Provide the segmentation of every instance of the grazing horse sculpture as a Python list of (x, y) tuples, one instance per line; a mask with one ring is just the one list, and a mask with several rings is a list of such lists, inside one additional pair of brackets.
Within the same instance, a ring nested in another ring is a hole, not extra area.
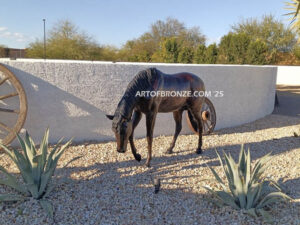
[[(148, 149), (148, 156), (146, 162), (146, 166), (150, 167), (150, 162), (152, 155), (152, 147), (153, 133), (157, 112), (173, 112), (173, 116), (176, 123), (175, 133), (171, 144), (166, 152), (171, 154), (178, 136), (182, 128), (182, 114), (184, 110), (188, 110), (191, 113), (198, 124), (198, 135), (199, 133), (198, 146), (196, 151), (197, 155), (202, 153), (202, 131), (201, 108), (204, 101), (204, 97), (193, 95), (196, 92), (203, 92), (205, 89), (203, 81), (195, 75), (190, 73), (165, 74), (155, 68), (149, 68), (138, 73), (129, 84), (123, 96), (118, 105), (114, 115), (106, 115), (112, 122), (112, 129), (115, 134), (117, 145), (117, 151), (123, 153), (127, 150), (128, 139), (130, 143), (132, 152), (137, 161), (141, 161), (141, 155), (137, 153), (137, 152), (133, 139), (134, 130), (142, 118), (142, 113), (146, 114), (146, 122)], [(148, 91), (154, 93), (171, 92), (192, 93), (192, 95), (177, 96), (160, 96), (156, 94), (155, 96), (141, 96), (141, 93), (145, 93)]]

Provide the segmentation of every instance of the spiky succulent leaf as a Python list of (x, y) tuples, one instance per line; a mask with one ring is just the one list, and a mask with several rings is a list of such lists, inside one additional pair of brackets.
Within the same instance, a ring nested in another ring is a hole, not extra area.
[(254, 207), (255, 203), (256, 196), (259, 194), (261, 184), (256, 184), (252, 185), (248, 190), (247, 195), (247, 202), (246, 209), (250, 209)]
[(26, 148), (22, 149), (25, 155), (27, 155), (28, 159), (30, 163), (31, 166), (33, 158), (35, 154), (35, 153), (30, 140), (30, 137), (27, 131), (26, 132), (24, 140), (25, 147)]
[(45, 171), (46, 172), (42, 174), (41, 180), (41, 184), (38, 192), (41, 197), (46, 191), (47, 186), (50, 181), (52, 176), (53, 176), (55, 169), (54, 167), (51, 167), (49, 170)]
[(15, 164), (17, 164), (18, 163), (16, 157), (11, 150), (9, 150), (6, 146), (1, 143), (0, 142), (0, 146), (3, 150), (4, 148), (5, 153), (10, 157)]
[(50, 181), (54, 173), (59, 159), (66, 149), (67, 147), (71, 142), (71, 139), (70, 141), (66, 143), (61, 147), (59, 151), (57, 151), (57, 146), (55, 146), (55, 147), (49, 155), (46, 166), (45, 171), (41, 178), (41, 183), (39, 191), (40, 196), (41, 195), (46, 192), (47, 185)]
[(44, 170), (45, 171), (49, 170), (49, 169), (51, 166), (53, 159), (53, 157), (55, 153), (59, 148), (60, 143), (61, 143), (63, 139), (62, 137), (51, 151), (49, 155), (48, 156), (46, 164)]
[(43, 199), (44, 198), (48, 197), (51, 192), (53, 191), (56, 186), (57, 185), (55, 185), (52, 183), (51, 183), (47, 185), (47, 188), (45, 194), (43, 195)]
[(30, 170), (32, 169), (31, 166), (31, 164), (29, 158), (27, 154), (26, 147), (25, 143), (21, 137), (17, 134), (17, 138), (20, 144), (22, 150), (23, 150), (26, 161), (26, 164), (29, 168), (30, 166)]
[(211, 171), (215, 177), (215, 178), (222, 187), (224, 191), (225, 189), (226, 191), (226, 187), (224, 183), (220, 177), (219, 176), (214, 169), (208, 166), (208, 167)]
[(272, 217), (268, 212), (263, 209), (259, 208), (261, 209), (257, 209), (258, 211), (262, 216), (264, 220), (268, 223), (272, 223), (273, 222), (273, 218)]
[(242, 143), (241, 148), (239, 155), (239, 162), (238, 160), (239, 169), (241, 170), (241, 174), (245, 174), (246, 168), (246, 155), (244, 150), (244, 146)]
[(291, 198), (285, 194), (281, 192), (272, 192), (267, 195), (261, 200), (257, 206), (257, 208), (262, 208), (266, 206), (279, 200), (291, 200)]
[(236, 188), (234, 183), (233, 168), (235, 167), (232, 167), (232, 163), (229, 159), (229, 157), (225, 154), (224, 150), (223, 152), (225, 161), (226, 175), (228, 182), (229, 188), (231, 192), (234, 196), (237, 196), (237, 193)]
[[(4, 149), (6, 153), (13, 161), (19, 169), (23, 178), (26, 184), (27, 183), (32, 183), (33, 181), (31, 174), (31, 172), (27, 162), (22, 161), (22, 157), (21, 157), (19, 152), (15, 150), (10, 150), (5, 146), (1, 144), (0, 145), (3, 149)], [(16, 156), (18, 155), (19, 157)], [(20, 161), (21, 159), (21, 163)]]
[(261, 176), (267, 167), (271, 159), (270, 154), (271, 156), (271, 152), (261, 158), (257, 161), (252, 172), (250, 184), (258, 182), (261, 177)]
[(0, 184), (8, 186), (14, 189), (27, 196), (29, 194), (26, 188), (20, 184), (19, 183), (16, 178), (7, 171), (4, 167), (0, 166), (0, 170), (5, 174), (7, 179), (6, 180), (2, 179), (0, 179)]
[(30, 192), (33, 198), (38, 199), (39, 199), (38, 187), (37, 184), (33, 183), (27, 183), (26, 186), (27, 188)]
[[(234, 192), (233, 179), (228, 171), (229, 170), (225, 167), (227, 166), (226, 161), (225, 162), (226, 166), (224, 165), (222, 160), (218, 152), (216, 150), (216, 153), (218, 157), (220, 163), (226, 176), (228, 182), (229, 188), (229, 189), (231, 192), (232, 193)], [(225, 154), (224, 151), (223, 153)]]
[(249, 208), (251, 209), (247, 209), (246, 212), (248, 214), (251, 216), (255, 217), (256, 219), (257, 217), (256, 209), (254, 208)]
[(49, 129), (48, 127), (45, 133), (42, 141), (40, 145), (40, 154), (42, 154), (42, 163), (41, 165), (43, 170), (47, 159), (48, 142), (49, 134)]
[(236, 209), (240, 209), (240, 207), (236, 204), (235, 199), (234, 197), (227, 192), (225, 191), (216, 191), (216, 193), (222, 200), (225, 204), (229, 205), (233, 208)]
[(278, 183), (278, 182), (275, 181), (275, 180), (267, 178), (269, 179), (265, 180), (271, 184), (269, 185), (271, 185), (277, 189), (278, 191), (282, 192), (283, 190)]
[(8, 201), (21, 201), (25, 199), (25, 197), (19, 195), (13, 194), (0, 194), (0, 201), (5, 201), (3, 202)]
[(49, 217), (53, 219), (53, 213), (54, 215), (53, 211), (53, 208), (52, 204), (48, 201), (44, 199), (41, 199), (39, 202), (42, 207)]
[(250, 185), (251, 173), (251, 158), (249, 148), (248, 149), (246, 157), (246, 172), (245, 177), (246, 175), (245, 180), (246, 178), (245, 185), (247, 186), (247, 190)]
[(223, 201), (218, 200), (220, 201), (213, 199), (207, 198), (203, 199), (221, 208), (222, 207), (226, 205), (223, 203)]

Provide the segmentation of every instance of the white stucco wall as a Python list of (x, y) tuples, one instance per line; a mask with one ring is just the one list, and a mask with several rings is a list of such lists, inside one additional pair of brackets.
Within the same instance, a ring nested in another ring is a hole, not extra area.
[(277, 84), (280, 85), (300, 85), (300, 66), (278, 66), (277, 79)]
[[(216, 129), (235, 126), (256, 120), (269, 114), (273, 111), (277, 68), (268, 66), (245, 66), (223, 65), (154, 64), (140, 63), (123, 63), (49, 60), (10, 60), (0, 59), (1, 63), (7, 64), (24, 86), (28, 100), (28, 113), (25, 127), (37, 141), (41, 138), (46, 127), (50, 127), (50, 138), (52, 143), (63, 136), (67, 138), (74, 137), (74, 141), (94, 140), (101, 141), (114, 139), (111, 129), (111, 121), (105, 118), (106, 113), (113, 114), (117, 104), (124, 92), (128, 83), (138, 71), (150, 67), (155, 67), (165, 73), (190, 72), (198, 75), (204, 82), (207, 90), (213, 94), (217, 91), (224, 91), (224, 97), (209, 97), (215, 107), (217, 114), (217, 122)], [(166, 114), (159, 114), (155, 128), (155, 135), (173, 135), (175, 124), (171, 113)], [(142, 120), (136, 130), (135, 136), (140, 137), (145, 136), (145, 121)], [(184, 118), (182, 133), (190, 133)]]

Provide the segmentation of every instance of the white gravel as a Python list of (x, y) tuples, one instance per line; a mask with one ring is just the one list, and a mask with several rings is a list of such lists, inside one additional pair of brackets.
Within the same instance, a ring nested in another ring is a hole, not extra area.
[[(136, 140), (136, 146), (143, 159), (141, 163), (135, 161), (129, 149), (125, 154), (116, 153), (116, 142), (92, 144), (88, 143), (69, 147), (60, 161), (53, 181), (58, 185), (49, 197), (55, 209), (55, 221), (51, 221), (42, 210), (36, 200), (32, 199), (26, 202), (0, 205), (0, 225), (11, 224), (105, 224), (194, 224), (262, 224), (262, 218), (255, 219), (247, 215), (242, 211), (237, 211), (228, 207), (218, 208), (204, 200), (211, 197), (201, 186), (208, 185), (215, 187), (215, 182), (204, 180), (214, 178), (206, 165), (212, 166), (221, 174), (221, 169), (215, 153), (215, 149), (229, 152), (237, 159), (241, 143), (246, 143), (246, 147), (250, 147), (253, 161), (271, 151), (275, 158), (266, 172), (266, 175), (278, 180), (284, 189), (294, 200), (288, 203), (274, 204), (272, 214), (278, 224), (300, 224), (300, 137), (294, 137), (294, 132), (300, 135), (300, 118), (275, 115), (271, 115), (254, 122), (234, 128), (224, 129), (203, 138), (203, 147), (204, 153), (200, 156), (195, 154), (197, 135), (183, 135), (179, 136), (173, 155), (166, 155), (164, 152), (170, 144), (172, 137), (158, 137), (154, 139), (152, 168), (148, 169), (143, 166), (146, 156), (146, 139)], [(19, 172), (6, 155), (1, 155), (0, 164), (14, 173)], [(158, 177), (161, 181), (161, 191), (155, 195), (152, 180)], [(81, 156), (81, 158), (65, 166), (72, 158)], [(0, 187), (0, 193), (7, 192), (8, 188)]]

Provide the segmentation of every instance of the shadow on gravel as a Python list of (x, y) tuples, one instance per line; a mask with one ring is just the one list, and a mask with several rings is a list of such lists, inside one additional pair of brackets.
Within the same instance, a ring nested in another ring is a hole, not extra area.
[[(64, 189), (75, 189), (72, 199), (75, 205), (86, 205), (82, 207), (97, 207), (99, 211), (107, 211), (107, 215), (119, 215), (126, 214), (135, 218), (133, 224), (164, 224), (167, 220), (169, 223), (182, 224), (193, 224), (198, 222), (205, 215), (215, 219), (210, 223), (205, 220), (204, 224), (216, 224), (220, 223), (227, 224), (231, 221), (224, 222), (228, 218), (221, 209), (207, 203), (204, 199), (211, 198), (211, 195), (205, 194), (195, 193), (195, 188), (199, 190), (204, 183), (201, 181), (203, 176), (198, 167), (207, 167), (202, 158), (212, 160), (207, 163), (210, 166), (219, 166), (214, 149), (206, 149), (201, 156), (195, 154), (193, 150), (188, 150), (191, 154), (183, 155), (179, 152), (169, 156), (153, 157), (151, 169), (145, 168), (136, 173), (137, 167), (143, 167), (145, 160), (144, 158), (140, 163), (134, 160), (97, 164), (86, 167), (73, 167), (57, 170), (57, 177), (70, 177), (71, 174), (79, 174), (84, 171), (93, 171), (90, 176), (83, 179), (76, 180), (68, 178), (64, 180), (64, 184), (59, 186), (53, 194), (53, 198), (59, 198), (58, 192)], [(292, 149), (300, 147), (300, 138), (286, 137), (273, 142), (270, 141), (253, 143), (245, 145), (246, 148), (250, 147), (252, 152), (252, 161), (262, 156), (273, 150), (273, 154), (280, 154)], [(299, 198), (300, 178), (287, 180), (283, 178), (278, 181), (282, 186), (284, 191), (294, 198)], [(298, 203), (292, 202), (291, 204), (281, 205), (281, 209), (275, 209), (276, 213), (276, 218), (284, 218), (288, 213), (282, 209), (290, 210), (290, 214), (298, 216), (297, 211)], [(222, 149), (237, 159), (240, 147), (239, 145), (218, 147), (220, 154)], [(161, 178), (161, 191), (156, 195), (154, 193), (153, 179)], [(196, 159), (200, 161), (191, 166), (180, 167), (181, 163)], [(107, 217), (95, 218), (102, 223), (108, 223), (116, 220)], [(193, 172), (188, 175), (180, 175), (181, 170), (192, 170)], [(294, 143), (289, 146), (284, 144), (280, 145), (281, 142), (287, 142)], [(250, 218), (246, 215), (241, 217), (248, 221)], [(255, 223), (260, 224), (262, 219), (256, 219)], [(63, 217), (62, 213), (57, 213), (58, 218)], [(93, 204), (95, 192), (97, 200)], [(196, 179), (196, 184), (189, 183)], [(181, 216), (179, 219), (177, 214), (179, 211)], [(78, 208), (74, 206), (74, 210), (79, 210)], [(124, 223), (128, 222), (125, 218)], [(158, 221), (153, 222), (154, 218)], [(198, 212), (196, 209), (202, 209)], [(81, 222), (85, 222), (82, 218)]]
[[(251, 149), (251, 160), (255, 160), (271, 152), (272, 155), (282, 154), (291, 150), (300, 149), (300, 137), (289, 136), (291, 137), (285, 137), (277, 139), (265, 140), (266, 141), (248, 143), (244, 144), (245, 149)], [(238, 159), (239, 151), (242, 145), (238, 144), (239, 145), (229, 145), (219, 146), (215, 148), (204, 149), (204, 154), (200, 157), (203, 157), (208, 160), (213, 160), (207, 163), (208, 166), (219, 166), (219, 162), (215, 151), (216, 149), (222, 158), (223, 154), (223, 150), (227, 154), (231, 154), (233, 158), (237, 161)], [(201, 167), (206, 166), (206, 164), (202, 164), (201, 163), (196, 165), (190, 166), (189, 169), (193, 169)]]
[[(255, 121), (255, 127), (253, 124), (254, 121), (240, 126), (228, 128), (225, 128), (214, 132), (213, 134), (221, 135), (224, 134), (240, 133), (253, 132), (260, 130), (268, 129), (273, 128), (278, 128), (296, 125), (300, 125), (300, 116), (298, 117), (293, 117), (285, 115), (286, 117), (284, 121), (283, 119), (278, 117), (279, 115), (272, 114), (260, 119), (259, 119)], [(300, 98), (299, 101), (300, 103)]]
[[(129, 175), (136, 170), (136, 167), (144, 167), (145, 159), (144, 157), (140, 163), (135, 160), (123, 161), (112, 163), (95, 164), (95, 165), (87, 167), (65, 168), (63, 173), (69, 178), (70, 173), (86, 171), (94, 171), (87, 179), (91, 178), (97, 175), (105, 177), (110, 174), (104, 182), (109, 182), (109, 176), (127, 180), (128, 178), (128, 184), (141, 184), (146, 183), (151, 184), (151, 179), (157, 177), (162, 178), (162, 182), (168, 182), (163, 179), (164, 176), (168, 175), (168, 180), (177, 179), (177, 178), (186, 179), (192, 177), (197, 177), (201, 178), (201, 174), (196, 170), (201, 167), (212, 166), (220, 166), (215, 150), (217, 150), (223, 159), (223, 149), (227, 154), (231, 154), (233, 158), (237, 161), (240, 148), (240, 145), (227, 145), (214, 148), (204, 149), (203, 155), (197, 155), (194, 150), (190, 150), (175, 152), (171, 155), (161, 156), (157, 156), (152, 159), (150, 169), (144, 168), (143, 173), (133, 175)], [(250, 148), (252, 161), (253, 161), (271, 152), (274, 155), (282, 154), (288, 151), (300, 148), (300, 137), (290, 136), (292, 137), (285, 137), (274, 140), (268, 140), (260, 142), (249, 143), (244, 145), (246, 149)], [(280, 182), (284, 184), (284, 186), (297, 185), (300, 187), (300, 178), (296, 180), (284, 180), (284, 177)], [(180, 176), (176, 175), (182, 170), (195, 170), (195, 173), (189, 176)], [(190, 161), (196, 161), (197, 162), (192, 165), (180, 167), (179, 165)], [(182, 152), (190, 152), (187, 154), (182, 154)], [(60, 174), (61, 170), (58, 169), (57, 173)], [(204, 161), (209, 161), (206, 163), (202, 162)], [(113, 182), (117, 182), (115, 179)], [(125, 172), (120, 172), (122, 170)]]

